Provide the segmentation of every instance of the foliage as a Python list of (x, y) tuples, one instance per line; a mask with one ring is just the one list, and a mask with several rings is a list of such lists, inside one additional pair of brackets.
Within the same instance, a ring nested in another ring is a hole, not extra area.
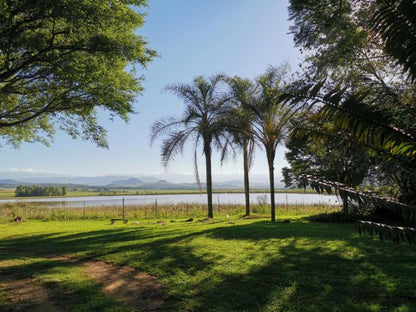
[[(394, 198), (387, 199), (374, 193), (366, 193), (355, 190), (352, 183), (346, 185), (319, 179), (319, 175), (306, 178), (316, 188), (335, 189), (349, 198), (356, 206), (375, 211), (377, 206), (389, 209), (406, 222), (413, 224), (414, 220), (416, 185), (416, 134), (414, 124), (415, 116), (415, 85), (405, 77), (406, 73), (414, 78), (414, 69), (411, 64), (415, 50), (409, 49), (416, 43), (415, 36), (410, 34), (416, 25), (414, 18), (415, 3), (411, 1), (329, 1), (325, 8), (320, 4), (299, 0), (293, 0), (291, 7), (291, 15), (296, 24), (293, 29), (295, 33), (295, 41), (310, 51), (310, 72), (323, 70), (312, 77), (307, 84), (298, 84), (286, 99), (295, 104), (302, 102), (309, 108), (314, 119), (330, 123), (333, 127), (326, 135), (344, 148), (352, 144), (364, 150), (373, 168), (367, 175), (367, 179), (375, 180), (378, 185), (389, 188), (389, 192)], [(344, 55), (338, 63), (324, 60), (332, 52), (339, 56)], [(352, 26), (343, 32), (340, 27), (348, 24)], [(340, 30), (339, 38), (333, 35)], [(317, 43), (322, 46), (314, 51)], [(358, 40), (343, 40), (354, 37)], [(344, 43), (350, 41), (348, 49)], [(320, 79), (327, 74), (328, 78)], [(311, 140), (316, 141), (316, 135)]]
[(257, 144), (264, 149), (267, 157), (269, 172), (270, 191), (271, 203), (271, 221), (275, 222), (274, 173), (274, 162), (278, 144), (282, 143), (289, 130), (289, 121), (297, 111), (291, 107), (284, 106), (282, 99), (282, 94), (285, 87), (285, 83), (284, 79), (286, 74), (287, 68), (283, 66), (279, 68), (269, 67), (265, 73), (256, 79), (257, 90), (253, 100), (249, 107), (253, 115), (253, 119), (251, 129), (252, 136)]
[(16, 197), (41, 196), (62, 196), (66, 195), (66, 187), (43, 186), (39, 185), (20, 185), (16, 187), (15, 194)]
[(191, 84), (182, 84), (170, 85), (166, 89), (172, 92), (184, 102), (185, 106), (184, 112), (182, 117), (171, 116), (154, 122), (151, 129), (151, 144), (159, 137), (164, 137), (161, 149), (162, 162), (166, 167), (168, 162), (174, 159), (177, 153), (182, 152), (185, 142), (192, 139), (194, 147), (194, 155), (195, 173), (198, 184), (200, 184), (197, 162), (197, 152), (198, 146), (201, 142), (206, 162), (206, 179), (208, 203), (208, 217), (213, 218), (212, 205), (212, 186), (211, 157), (213, 148), (221, 149), (226, 143), (228, 139), (225, 134), (226, 122), (223, 118), (229, 110), (229, 98), (222, 93), (220, 87), (221, 77), (217, 75), (207, 80), (200, 76), (195, 78)]
[(394, 198), (379, 195), (372, 191), (361, 191), (344, 184), (337, 182), (323, 180), (312, 176), (305, 175), (303, 177), (309, 185), (319, 193), (321, 194), (325, 191), (326, 193), (331, 194), (334, 192), (338, 194), (343, 198), (348, 198), (356, 207), (358, 212), (364, 214), (369, 214), (377, 208), (380, 207), (386, 208), (392, 211), (395, 215), (400, 217), (402, 221), (406, 222), (408, 224), (416, 224), (416, 206), (412, 203), (403, 203)]
[[(112, 264), (136, 269), (154, 276), (165, 285), (170, 297), (165, 310), (175, 311), (310, 311), (414, 311), (416, 307), (414, 298), (416, 265), (416, 254), (413, 248), (401, 243), (392, 247), (368, 236), (362, 238), (352, 232), (352, 224), (327, 224), (298, 221), (272, 224), (263, 220), (233, 219), (212, 222), (168, 223), (164, 225), (142, 223), (138, 225), (120, 224), (109, 225), (108, 221), (25, 222), (18, 224), (0, 224), (0, 261), (1, 275), (10, 273), (19, 278), (29, 277), (47, 287), (53, 295), (59, 295), (69, 310), (105, 310), (100, 303), (106, 302), (108, 309), (122, 309), (119, 303), (109, 302), (107, 297), (94, 281), (86, 277), (82, 264), (76, 259), (103, 260)], [(72, 260), (51, 260), (50, 255), (70, 256)], [(5, 304), (10, 302), (0, 301), (0, 308)]]
[(384, 44), (384, 50), (395, 59), (400, 66), (403, 66), (404, 72), (408, 72), (413, 82), (416, 78), (416, 38), (415, 29), (416, 21), (415, 19), (416, 3), (411, 0), (392, 1), (384, 0), (378, 0), (377, 2), (379, 6), (371, 21), (372, 26), (377, 38), (381, 38)]
[(373, 35), (369, 26), (377, 6), (377, 1), (355, 0), (331, 0), (325, 1), (291, 0), (289, 8), (289, 18), (294, 22), (290, 29), (294, 37), (295, 44), (305, 55), (305, 61), (302, 65), (302, 80), (308, 83), (326, 78), (330, 86), (342, 81), (347, 84), (349, 88), (358, 89), (370, 81), (384, 83), (384, 79), (395, 81), (397, 77), (401, 77), (401, 72), (396, 67), (389, 56), (383, 52), (383, 43)]
[[(346, 144), (337, 136), (331, 134), (334, 126), (330, 121), (324, 120), (315, 115), (311, 116), (301, 114), (293, 122), (295, 130), (291, 132), (285, 141), (285, 146), (288, 150), (285, 155), (291, 167), (281, 169), (286, 187), (306, 187), (304, 179), (300, 179), (299, 176), (304, 175), (309, 175), (326, 180), (340, 182), (352, 186), (359, 186), (367, 176), (372, 164), (368, 156), (367, 152), (362, 146), (350, 141)], [(348, 212), (348, 201), (343, 199), (345, 212)]]
[[(416, 225), (416, 206), (414, 203), (406, 204), (398, 201), (394, 198), (383, 197), (372, 192), (365, 192), (356, 190), (343, 184), (330, 181), (325, 181), (321, 179), (317, 179), (311, 176), (304, 176), (308, 184), (319, 193), (326, 191), (329, 195), (334, 191), (342, 197), (347, 199), (356, 206), (356, 211), (365, 215), (372, 214), (376, 214), (378, 210), (388, 209), (393, 217), (400, 217), (400, 221), (410, 225)], [(377, 234), (381, 240), (386, 239), (397, 243), (405, 241), (412, 245), (416, 245), (416, 229), (409, 227), (397, 226), (393, 226), (385, 224), (387, 218), (383, 217), (382, 223), (358, 220), (356, 222), (356, 229), (360, 234), (365, 231), (372, 235)]]
[(356, 222), (356, 229), (360, 236), (363, 232), (367, 232), (373, 235), (378, 235), (381, 241), (385, 239), (392, 241), (396, 243), (406, 242), (410, 245), (416, 245), (416, 230), (415, 228), (396, 226), (392, 226), (380, 223), (360, 220)]
[(254, 100), (254, 96), (256, 89), (252, 81), (236, 76), (232, 77), (225, 77), (223, 78), (228, 85), (232, 107), (231, 107), (227, 117), (228, 120), (226, 129), (231, 135), (234, 144), (243, 150), (244, 191), (245, 195), (246, 215), (250, 215), (250, 199), (249, 176), (249, 172), (252, 162), (255, 144), (255, 140), (252, 126), (255, 119), (255, 115), (250, 107)]
[[(65, 207), (60, 203), (24, 202), (10, 203), (0, 204), (0, 221), (9, 221), (19, 216), (26, 220), (58, 221), (75, 220), (108, 220), (121, 217), (123, 209), (122, 205), (104, 206), (91, 206), (87, 204), (83, 207)], [(201, 204), (183, 204), (157, 204), (133, 205), (127, 204), (124, 206), (126, 217), (130, 223), (140, 220), (149, 220), (149, 222), (160, 220), (164, 220), (176, 222), (180, 222), (187, 218), (206, 219), (206, 206)], [(279, 217), (293, 218), (293, 219), (312, 215), (339, 211), (339, 206), (335, 205), (317, 204), (313, 205), (276, 205), (279, 212)], [(224, 219), (228, 215), (232, 217), (241, 217), (245, 208), (241, 205), (229, 204), (221, 204), (213, 206), (213, 211), (217, 218)], [(257, 204), (252, 204), (252, 218), (266, 218), (270, 213), (270, 208), (267, 203), (267, 196), (258, 195)]]
[[(1, 1), (0, 9), (0, 137), (16, 146), (22, 141), (41, 141), (46, 143), (50, 140), (57, 125), (71, 136), (91, 140), (101, 146), (106, 146), (105, 129), (97, 123), (97, 112), (109, 111), (111, 118), (118, 116), (126, 121), (133, 110), (134, 97), (142, 90), (140, 83), (143, 78), (137, 77), (133, 69), (137, 63), (145, 67), (155, 55), (154, 51), (148, 49), (146, 40), (136, 32), (144, 24), (143, 15), (132, 6), (140, 7), (146, 4), (144, 0), (124, 1), (105, 1), (71, 0), (65, 1), (43, 0), (39, 1), (23, 0)], [(129, 73), (125, 69), (132, 69)]]

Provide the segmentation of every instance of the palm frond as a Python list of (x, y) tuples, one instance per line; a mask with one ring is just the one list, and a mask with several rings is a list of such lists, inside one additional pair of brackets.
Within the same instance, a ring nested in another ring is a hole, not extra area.
[(395, 243), (406, 242), (410, 245), (416, 245), (416, 228), (408, 227), (392, 226), (380, 223), (369, 221), (358, 220), (355, 224), (355, 229), (361, 236), (363, 232), (366, 232), (373, 236), (378, 235), (381, 240), (389, 240)]
[(193, 133), (192, 129), (184, 129), (186, 130), (171, 131), (162, 142), (161, 153), (162, 160), (162, 164), (166, 167), (169, 161), (173, 160), (175, 155), (178, 153), (182, 153), (184, 145), (189, 136)]
[(378, 0), (379, 9), (376, 12), (372, 20), (371, 25), (374, 30), (376, 35), (384, 41), (385, 50), (401, 64), (408, 73), (413, 81), (416, 79), (416, 3), (412, 0)]
[(197, 148), (195, 148), (194, 151), (194, 172), (196, 181), (199, 188), (200, 192), (202, 192), (202, 186), (200, 181), (198, 165), (197, 156)]
[(150, 139), (150, 143), (153, 144), (155, 140), (159, 137), (163, 136), (167, 133), (173, 129), (182, 125), (184, 121), (182, 119), (172, 116), (170, 117), (164, 118), (156, 121), (152, 124), (151, 128)]
[(344, 88), (337, 86), (332, 89), (322, 92), (323, 82), (317, 84), (308, 86), (295, 93), (287, 93), (282, 96), (282, 100), (291, 105), (301, 103), (309, 109), (318, 107), (317, 117), (327, 120), (332, 120), (339, 129), (344, 131), (347, 130), (359, 141), (370, 147), (373, 146), (378, 146), (393, 155), (400, 155), (412, 159), (416, 159), (416, 137), (411, 133), (395, 125), (395, 121), (393, 113), (378, 104), (382, 96), (372, 97), (367, 89), (361, 90), (354, 93), (350, 93)]
[(202, 99), (198, 91), (199, 91), (195, 86), (187, 84), (171, 84), (167, 86), (164, 89), (173, 93), (179, 98), (184, 101), (185, 104), (193, 106), (198, 106)]
[(308, 184), (320, 194), (326, 192), (329, 194), (335, 193), (341, 197), (349, 200), (355, 204), (362, 211), (371, 211), (378, 207), (383, 207), (393, 212), (395, 216), (400, 216), (403, 220), (409, 224), (416, 224), (416, 206), (413, 204), (408, 204), (400, 202), (396, 199), (391, 197), (381, 196), (374, 192), (357, 190), (342, 183), (324, 180), (310, 175), (304, 175), (300, 178), (303, 179), (306, 185)]

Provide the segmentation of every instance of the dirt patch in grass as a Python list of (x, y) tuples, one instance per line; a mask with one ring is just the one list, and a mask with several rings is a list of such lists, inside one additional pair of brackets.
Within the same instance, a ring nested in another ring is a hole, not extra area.
[(128, 267), (120, 267), (101, 261), (88, 261), (83, 263), (86, 268), (86, 273), (92, 278), (103, 284), (105, 293), (128, 307), (142, 311), (166, 311), (163, 308), (167, 293), (163, 285), (154, 277), (144, 272), (139, 272), (132, 268)]
[(16, 279), (11, 276), (6, 277), (2, 276), (5, 280), (2, 285), (2, 289), (7, 295), (7, 300), (10, 304), (10, 310), (6, 306), (6, 311), (17, 311), (40, 312), (60, 312), (66, 311), (54, 303), (51, 297), (52, 297), (50, 291), (36, 282), (32, 278)]
[[(130, 267), (117, 266), (103, 261), (85, 260), (64, 256), (52, 255), (45, 258), (65, 262), (71, 262), (77, 265), (84, 267), (88, 276), (103, 285), (104, 293), (118, 302), (134, 311), (169, 311), (164, 306), (168, 297), (166, 288), (157, 278), (146, 273), (138, 271)], [(54, 291), (42, 285), (36, 281), (34, 277), (20, 277), (13, 275), (1, 275), (0, 271), (1, 282), (0, 287), (0, 292), (4, 299), (0, 301), (0, 311), (4, 308), (8, 311), (51, 312), (62, 312), (67, 310), (54, 303)]]

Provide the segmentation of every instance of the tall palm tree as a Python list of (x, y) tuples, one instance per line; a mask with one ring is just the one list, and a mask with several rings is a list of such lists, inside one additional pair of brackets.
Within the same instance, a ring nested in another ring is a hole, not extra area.
[(281, 100), (283, 79), (287, 68), (283, 66), (278, 68), (274, 67), (269, 67), (265, 73), (256, 79), (257, 87), (256, 96), (250, 107), (255, 116), (252, 125), (253, 135), (258, 144), (263, 147), (266, 153), (267, 157), (269, 172), (270, 191), (271, 203), (271, 221), (275, 223), (275, 208), (274, 163), (277, 147), (282, 141), (288, 130), (288, 121), (295, 111), (289, 106), (284, 106)]
[(197, 152), (199, 143), (202, 143), (203, 151), (206, 163), (206, 182), (208, 209), (208, 218), (213, 218), (212, 191), (211, 157), (212, 153), (212, 148), (219, 148), (223, 145), (222, 141), (226, 140), (224, 131), (225, 125), (223, 118), (228, 110), (228, 104), (229, 100), (219, 88), (220, 76), (215, 76), (207, 80), (198, 75), (191, 84), (176, 84), (167, 86), (166, 89), (180, 98), (185, 103), (185, 110), (181, 117), (173, 116), (158, 120), (151, 126), (151, 143), (153, 143), (157, 137), (163, 136), (161, 151), (162, 162), (165, 167), (168, 163), (176, 154), (183, 151), (184, 144), (190, 139), (194, 142), (194, 158), (196, 179), (200, 186), (197, 162)]
[(254, 84), (248, 79), (243, 79), (237, 76), (232, 77), (223, 77), (230, 89), (230, 96), (232, 105), (230, 113), (230, 121), (228, 125), (228, 129), (233, 139), (234, 143), (242, 147), (243, 153), (244, 186), (245, 196), (246, 216), (250, 215), (249, 172), (251, 165), (255, 142), (253, 134), (252, 123), (254, 119), (254, 115), (250, 108), (255, 90)]

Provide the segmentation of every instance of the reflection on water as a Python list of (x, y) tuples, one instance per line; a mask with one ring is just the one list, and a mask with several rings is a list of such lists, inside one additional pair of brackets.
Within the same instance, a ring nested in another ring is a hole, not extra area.
[[(177, 194), (155, 195), (141, 195), (119, 196), (102, 196), (80, 197), (50, 198), (32, 199), (22, 199), (0, 200), (0, 204), (8, 202), (31, 202), (42, 203), (42, 206), (51, 207), (61, 206), (70, 207), (99, 206), (118, 206), (125, 205), (133, 205), (138, 206), (152, 204), (171, 204), (188, 203), (203, 204), (207, 203), (207, 197), (205, 193), (199, 194)], [(314, 204), (339, 205), (338, 197), (333, 196), (314, 194), (282, 193), (276, 193), (275, 198), (276, 204), (290, 204), (288, 205), (302, 204), (309, 205)], [(213, 195), (213, 204), (245, 204), (244, 193), (219, 193)], [(255, 204), (265, 202), (270, 203), (270, 196), (266, 193), (250, 193), (251, 203)]]

